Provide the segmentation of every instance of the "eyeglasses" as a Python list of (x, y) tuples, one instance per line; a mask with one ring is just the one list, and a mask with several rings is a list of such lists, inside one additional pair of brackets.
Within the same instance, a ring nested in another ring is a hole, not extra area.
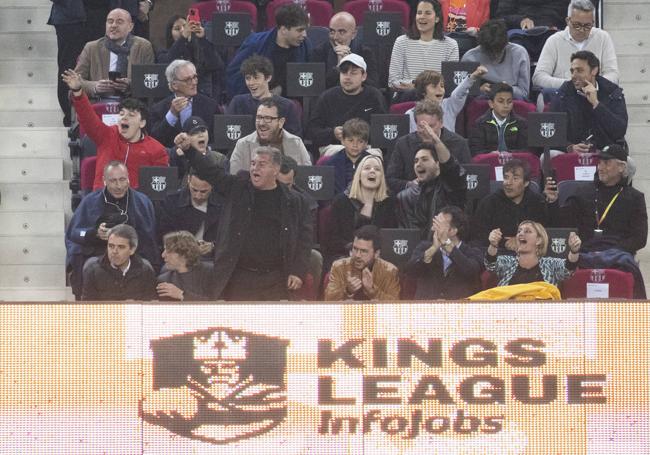
[(574, 29), (579, 30), (588, 31), (592, 29), (594, 25), (593, 23), (584, 23), (574, 22), (570, 20), (569, 21), (570, 24)]
[(263, 123), (270, 123), (275, 120), (277, 120), (281, 117), (267, 116), (263, 116), (257, 115), (255, 118), (256, 122)]
[(184, 79), (178, 79), (175, 81), (183, 83), (188, 84), (192, 82), (196, 82), (198, 81), (198, 77), (195, 73), (195, 75), (188, 77)]

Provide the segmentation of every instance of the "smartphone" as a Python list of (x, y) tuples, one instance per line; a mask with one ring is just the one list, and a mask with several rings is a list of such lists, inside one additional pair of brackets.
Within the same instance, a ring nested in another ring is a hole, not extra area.
[(189, 8), (188, 10), (187, 21), (190, 22), (200, 22), (201, 21), (200, 16), (198, 9), (194, 8)]
[(114, 82), (117, 79), (122, 77), (121, 73), (117, 71), (109, 71), (108, 76), (109, 74), (109, 80)]

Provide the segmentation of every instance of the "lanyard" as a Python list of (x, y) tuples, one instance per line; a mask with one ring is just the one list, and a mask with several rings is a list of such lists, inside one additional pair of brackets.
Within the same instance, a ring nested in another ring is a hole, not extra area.
[(621, 188), (612, 198), (610, 201), (601, 217), (599, 218), (598, 214), (598, 210), (597, 206), (595, 211), (597, 227), (599, 229), (601, 224), (605, 219), (614, 203), (623, 190), (623, 188)]

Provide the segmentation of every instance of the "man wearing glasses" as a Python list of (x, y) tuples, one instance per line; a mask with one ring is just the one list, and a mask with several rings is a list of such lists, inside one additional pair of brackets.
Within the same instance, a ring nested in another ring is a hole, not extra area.
[(261, 146), (270, 146), (279, 150), (281, 154), (294, 158), (299, 165), (311, 165), (311, 159), (301, 138), (284, 130), (285, 117), (281, 115), (277, 101), (273, 98), (266, 98), (261, 101), (258, 107), (255, 119), (256, 131), (238, 140), (230, 158), (230, 173), (234, 175), (243, 170), (247, 170), (250, 164), (255, 151)]
[(152, 106), (151, 111), (151, 135), (167, 147), (173, 147), (174, 139), (182, 130), (182, 125), (192, 116), (199, 117), (204, 121), (208, 128), (209, 137), (213, 137), (213, 118), (215, 114), (220, 113), (220, 109), (216, 100), (197, 92), (198, 78), (195, 66), (192, 62), (185, 60), (174, 60), (168, 66), (165, 71), (171, 95)]
[(619, 75), (616, 55), (612, 39), (607, 32), (594, 26), (595, 22), (595, 13), (594, 6), (590, 0), (572, 0), (568, 8), (567, 26), (564, 30), (549, 37), (543, 48), (533, 76), (533, 85), (548, 89), (546, 99), (565, 82), (571, 78), (570, 66), (571, 62), (570, 56), (574, 53), (583, 50), (592, 52), (600, 62), (600, 75), (613, 83), (618, 84)]

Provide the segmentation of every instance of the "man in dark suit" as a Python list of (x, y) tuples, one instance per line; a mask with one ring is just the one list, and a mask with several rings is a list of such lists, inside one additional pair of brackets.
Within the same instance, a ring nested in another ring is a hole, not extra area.
[(187, 119), (193, 116), (199, 116), (208, 127), (209, 137), (213, 137), (213, 116), (221, 112), (217, 101), (197, 92), (198, 78), (194, 64), (186, 60), (174, 60), (168, 66), (165, 72), (169, 87), (173, 94), (152, 106), (150, 113), (150, 135), (167, 147), (173, 147), (175, 136), (182, 132), (182, 126)]

